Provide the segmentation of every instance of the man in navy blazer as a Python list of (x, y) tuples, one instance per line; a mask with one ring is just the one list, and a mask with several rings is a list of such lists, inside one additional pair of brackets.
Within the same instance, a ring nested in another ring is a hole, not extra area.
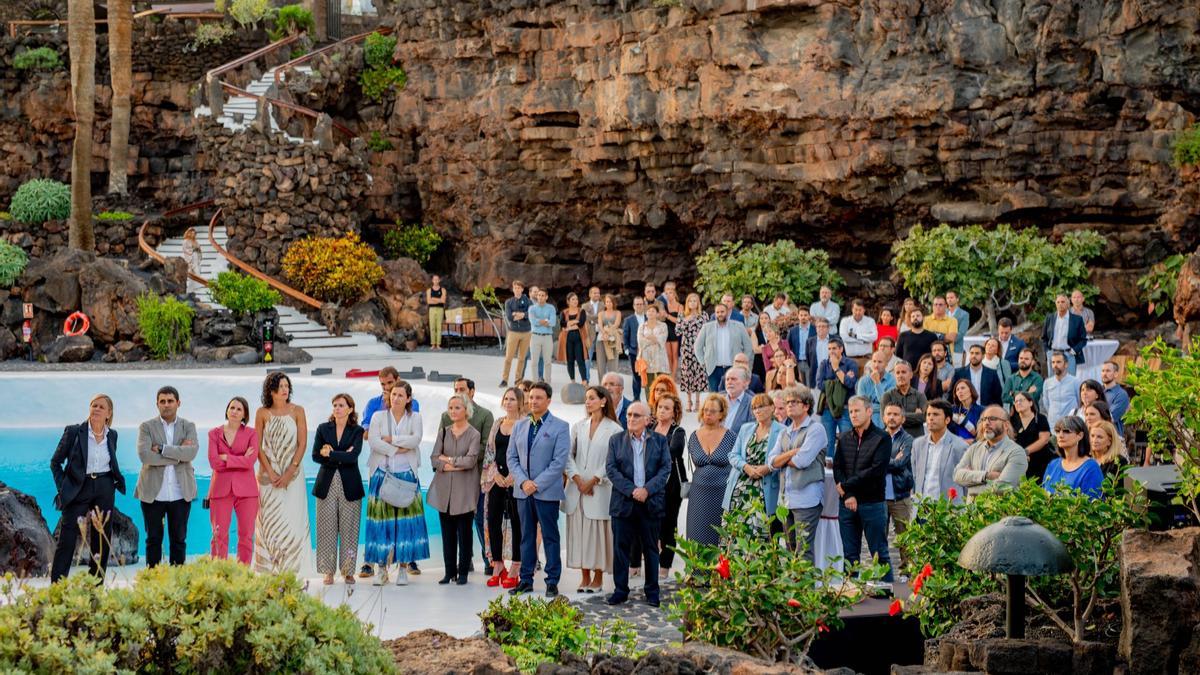
[(1005, 316), (999, 320), (997, 338), (1001, 344), (1002, 358), (1009, 362), (1012, 372), (1016, 373), (1019, 369), (1019, 359), (1020, 351), (1028, 345), (1019, 337), (1012, 334), (1013, 324), (1011, 319)]
[[(1044, 324), (1042, 340), (1048, 364), (1051, 356), (1054, 351), (1062, 351), (1066, 356), (1069, 375), (1076, 375), (1077, 365), (1085, 362), (1084, 351), (1087, 341), (1086, 327), (1082, 317), (1070, 312), (1070, 302), (1066, 294), (1060, 293), (1055, 298), (1056, 311), (1047, 317)], [(1054, 372), (1048, 365), (1046, 373)]]
[(751, 402), (754, 396), (750, 389), (751, 378), (748, 370), (740, 366), (733, 366), (727, 370), (724, 377), (725, 385), (725, 394), (729, 408), (724, 424), (725, 428), (731, 430), (736, 434), (743, 424), (753, 421)]
[(959, 380), (968, 380), (974, 386), (979, 397), (978, 403), (985, 407), (991, 405), (1002, 405), (1002, 386), (999, 375), (994, 369), (982, 365), (983, 351), (982, 346), (978, 344), (972, 344), (968, 351), (968, 364), (955, 370), (950, 392), (951, 401), (958, 402), (953, 393)]
[(529, 417), (518, 421), (514, 426), (507, 454), (520, 520), (524, 525), (520, 544), (522, 559), (519, 584), (509, 591), (513, 596), (532, 591), (537, 553), (537, 533), (540, 526), (546, 562), (546, 597), (551, 598), (558, 596), (558, 583), (561, 573), (560, 539), (558, 526), (559, 504), (565, 497), (563, 478), (571, 444), (570, 429), (566, 422), (551, 415), (548, 410), (552, 391), (549, 384), (538, 382), (532, 386), (526, 399), (530, 412)]
[(646, 560), (644, 590), (647, 603), (655, 607), (660, 605), (658, 540), (661, 519), (665, 516), (665, 493), (672, 466), (666, 438), (647, 429), (651, 411), (646, 403), (638, 401), (628, 406), (628, 431), (610, 436), (606, 469), (606, 474), (613, 487), (609, 506), (615, 549), (613, 568), (615, 590), (606, 600), (609, 605), (622, 604), (628, 600), (631, 553), (635, 541), (640, 542)]
[(609, 396), (613, 403), (616, 416), (619, 423), (624, 429), (627, 425), (627, 411), (632, 402), (623, 396), (623, 381), (620, 375), (614, 372), (609, 372), (602, 377), (601, 385), (608, 392)]
[(638, 355), (638, 333), (641, 326), (645, 321), (645, 300), (641, 297), (635, 297), (633, 301), (634, 312), (624, 319), (622, 326), (622, 343), (628, 358), (630, 367), (633, 372), (632, 383), (633, 400), (639, 400), (641, 393), (642, 385), (635, 366)]
[(816, 376), (822, 362), (828, 359), (828, 341), (832, 336), (830, 323), (823, 317), (819, 317), (814, 323), (815, 327), (812, 336), (808, 338), (806, 345), (805, 356), (808, 368), (808, 377), (806, 384), (811, 388), (816, 387)]
[(797, 307), (796, 312), (798, 320), (797, 324), (791, 327), (787, 335), (787, 342), (796, 358), (797, 365), (800, 369), (799, 381), (806, 384), (810, 381), (810, 376), (809, 358), (807, 348), (809, 340), (816, 336), (815, 326), (810, 320), (810, 315), (807, 307)]

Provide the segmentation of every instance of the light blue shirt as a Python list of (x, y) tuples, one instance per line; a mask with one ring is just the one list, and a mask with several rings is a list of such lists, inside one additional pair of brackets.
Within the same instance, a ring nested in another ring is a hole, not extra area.
[(809, 508), (820, 505), (824, 492), (824, 481), (818, 481), (797, 489), (790, 480), (792, 469), (802, 469), (812, 464), (819, 452), (828, 446), (827, 434), (822, 424), (814, 422), (814, 416), (808, 415), (799, 427), (789, 426), (780, 433), (775, 445), (768, 454), (767, 461), (768, 465), (772, 465), (775, 458), (794, 445), (795, 440), (801, 429), (808, 430), (800, 450), (794, 455), (786, 468), (783, 478), (784, 483), (783, 487), (788, 509)]
[[(536, 304), (531, 306), (528, 311), (531, 322), (533, 334), (544, 335), (552, 335), (554, 326), (557, 324), (557, 312), (551, 304)], [(542, 325), (538, 322), (542, 320), (547, 320), (549, 325)]]
[(645, 485), (644, 436), (645, 432), (643, 432), (643, 436), (640, 438), (630, 435), (630, 441), (634, 456), (634, 472), (633, 481), (636, 488), (643, 488)]
[(890, 373), (885, 373), (884, 377), (877, 383), (869, 377), (859, 378), (855, 394), (866, 397), (870, 400), (872, 408), (872, 420), (876, 426), (883, 427), (881, 419), (881, 404), (882, 396), (887, 392), (896, 387), (894, 376)]
[(1079, 396), (1080, 380), (1075, 376), (1066, 373), (1061, 381), (1056, 377), (1052, 375), (1044, 380), (1041, 408), (1046, 416), (1052, 430), (1058, 420), (1071, 414), (1079, 406)]
[(823, 340), (819, 337), (815, 340), (815, 348), (816, 362), (818, 365), (822, 362), (828, 359), (828, 349), (829, 339), (828, 337)]
[(957, 353), (963, 353), (964, 349), (964, 339), (970, 327), (970, 322), (969, 313), (960, 306), (955, 309), (950, 315), (956, 319), (958, 326), (955, 343), (953, 349)]
[(745, 391), (738, 398), (729, 402), (729, 408), (723, 424), (726, 429), (731, 429), (738, 412), (740, 411), (740, 406), (748, 404), (748, 397)]

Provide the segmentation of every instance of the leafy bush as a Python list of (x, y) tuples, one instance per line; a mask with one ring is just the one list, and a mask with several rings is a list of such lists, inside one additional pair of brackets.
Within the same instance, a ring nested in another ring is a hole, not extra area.
[(350, 304), (367, 294), (383, 276), (383, 270), (377, 262), (375, 252), (367, 245), (361, 242), (356, 233), (350, 233), (341, 238), (323, 237), (312, 237), (297, 241), (289, 246), (282, 261), (284, 274), (303, 291), (321, 300), (343, 304)]
[(109, 673), (113, 672), (202, 673), (298, 672), (319, 673), (396, 673), (391, 655), (347, 607), (332, 608), (304, 592), (294, 576), (257, 574), (237, 562), (205, 559), (182, 566), (161, 566), (140, 571), (131, 588), (104, 588), (82, 573), (44, 589), (28, 589), (0, 609), (0, 667), (6, 672), (46, 672)]
[(1148, 310), (1156, 316), (1161, 316), (1170, 309), (1176, 292), (1179, 275), (1187, 256), (1180, 254), (1175, 254), (1152, 266), (1150, 270), (1137, 280), (1137, 285), (1142, 294), (1142, 298), (1148, 303)]
[(33, 179), (20, 186), (12, 198), (10, 209), (11, 215), (19, 222), (30, 224), (38, 224), (51, 220), (62, 220), (71, 216), (71, 201), (70, 188), (66, 184), (48, 179)]
[(19, 71), (26, 70), (38, 70), (45, 71), (63, 69), (63, 64), (60, 55), (54, 50), (48, 47), (40, 47), (33, 49), (28, 49), (16, 55), (13, 60), (13, 68)]
[(273, 29), (268, 31), (268, 36), (273, 42), (288, 36), (303, 32), (311, 32), (315, 25), (312, 12), (299, 4), (289, 4), (279, 8), (275, 16)]
[(9, 221), (13, 219), (10, 213), (6, 211), (0, 211), (0, 221)]
[(95, 215), (95, 219), (104, 222), (121, 222), (133, 220), (134, 215), (128, 212), (120, 211), (114, 211), (112, 212), (103, 212)]
[[(761, 533), (758, 524), (766, 522), (766, 514), (761, 503), (749, 508), (732, 510), (724, 514), (719, 546), (706, 545), (680, 538), (676, 547), (685, 564), (676, 605), (671, 606), (672, 615), (681, 620), (685, 640), (700, 641), (731, 648), (771, 661), (803, 662), (811, 644), (821, 632), (842, 626), (838, 613), (861, 600), (859, 589), (850, 579), (857, 575), (862, 582), (880, 580), (886, 573), (885, 565), (850, 566), (844, 574), (831, 566), (823, 570)], [(786, 518), (786, 508), (781, 506), (776, 516)]]
[(394, 149), (394, 145), (385, 137), (380, 132), (376, 130), (371, 135), (367, 142), (367, 145), (370, 150), (377, 152), (389, 151)]
[(162, 298), (150, 293), (145, 293), (137, 299), (138, 313), (137, 318), (143, 339), (155, 359), (165, 359), (187, 350), (190, 345), (194, 312), (190, 306), (172, 297)]
[(222, 23), (205, 23), (198, 26), (194, 34), (193, 46), (198, 48), (222, 44), (227, 38), (233, 35), (235, 31), (230, 27)]
[(22, 274), (28, 262), (28, 257), (24, 250), (17, 246), (5, 241), (0, 241), (0, 288), (7, 288), (12, 286)]
[(1173, 141), (1173, 154), (1174, 164), (1179, 167), (1200, 165), (1200, 123), (1180, 133)]
[(396, 67), (364, 70), (360, 75), (360, 82), (364, 95), (377, 102), (381, 102), (386, 94), (393, 88), (403, 88), (406, 84), (406, 74), (402, 68)]
[(784, 292), (794, 299), (814, 298), (822, 284), (835, 289), (844, 283), (840, 275), (830, 268), (828, 252), (821, 250), (798, 249), (791, 240), (780, 240), (771, 244), (757, 243), (747, 246), (741, 241), (724, 243), (717, 247), (710, 248), (696, 259), (698, 276), (696, 286), (706, 301), (715, 302), (725, 293), (732, 293), (735, 298), (747, 293), (760, 300), (773, 297), (776, 292)]
[(272, 9), (270, 0), (232, 0), (229, 12), (231, 17), (243, 27), (254, 25), (271, 15)]
[(597, 625), (583, 627), (581, 612), (562, 597), (547, 602), (540, 599), (519, 597), (514, 599), (494, 598), (480, 616), (486, 636), (500, 645), (502, 650), (514, 659), (522, 672), (533, 673), (541, 663), (556, 663), (564, 650), (586, 658), (596, 654), (637, 658), (642, 655), (637, 649), (635, 627), (622, 620), (609, 620)]
[(236, 314), (252, 313), (268, 309), (282, 302), (281, 294), (272, 288), (265, 282), (256, 278), (230, 271), (219, 273), (215, 280), (209, 283), (209, 289), (214, 301), (224, 306)]
[[(946, 499), (921, 500), (917, 508), (920, 515), (895, 542), (904, 553), (908, 572), (914, 578), (926, 564), (932, 569), (905, 610), (918, 616), (927, 638), (942, 634), (960, 619), (959, 603), (969, 597), (1003, 591), (1004, 576), (968, 571), (957, 564), (958, 557), (967, 540), (984, 527), (1008, 516), (1024, 516), (1045, 527), (1064, 543), (1076, 569), (1066, 576), (1048, 576), (1028, 578), (1028, 601), (1046, 613), (1074, 640), (1084, 640), (1088, 621), (1098, 598), (1115, 597), (1119, 592), (1118, 545), (1123, 530), (1147, 525), (1145, 496), (1117, 490), (1117, 480), (1109, 476), (1104, 487), (1105, 498), (1093, 500), (1076, 491), (1061, 491), (1051, 495), (1032, 480), (1024, 480), (1017, 489), (984, 493), (967, 503), (957, 505)], [(1072, 625), (1065, 624), (1054, 610), (1066, 606), (1073, 607)]]
[(367, 36), (364, 42), (364, 60), (368, 69), (376, 69), (392, 67), (394, 55), (398, 40), (394, 37), (388, 36), (377, 32)]
[(385, 232), (384, 237), (384, 249), (388, 259), (396, 259), (402, 257), (408, 257), (422, 265), (426, 263), (442, 242), (442, 238), (430, 225), (416, 224), (404, 225), (397, 221), (396, 227)]

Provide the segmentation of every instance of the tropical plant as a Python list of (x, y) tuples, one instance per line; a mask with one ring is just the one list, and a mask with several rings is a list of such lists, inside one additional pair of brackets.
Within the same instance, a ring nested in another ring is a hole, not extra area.
[(131, 213), (122, 211), (113, 211), (109, 212), (101, 212), (95, 216), (96, 220), (104, 222), (124, 222), (132, 220), (135, 216)]
[(18, 71), (27, 70), (38, 70), (45, 71), (62, 69), (63, 64), (61, 58), (57, 51), (48, 47), (40, 47), (19, 52), (13, 59), (13, 68)]
[[(961, 618), (958, 605), (968, 597), (1004, 591), (1004, 576), (971, 571), (957, 565), (959, 554), (969, 538), (984, 527), (1009, 516), (1024, 516), (1050, 530), (1066, 547), (1076, 569), (1065, 576), (1030, 577), (1026, 600), (1051, 618), (1073, 641), (1085, 640), (1092, 615), (1099, 599), (1115, 597), (1119, 592), (1118, 545), (1123, 530), (1147, 525), (1145, 495), (1119, 490), (1119, 478), (1110, 476), (1105, 483), (1103, 499), (1093, 499), (1075, 490), (1060, 490), (1052, 495), (1034, 481), (1025, 479), (1017, 489), (982, 493), (969, 502), (957, 504), (947, 499), (921, 499), (917, 508), (920, 515), (896, 540), (897, 546), (904, 550), (907, 570), (911, 577), (923, 577), (914, 597), (906, 604), (905, 611), (920, 618), (923, 633), (930, 638), (944, 633)], [(1070, 623), (1058, 617), (1059, 608), (1071, 607)]]
[(366, 96), (377, 102), (381, 101), (386, 93), (394, 87), (404, 88), (406, 81), (406, 75), (403, 69), (394, 65), (394, 57), (397, 39), (380, 33), (373, 33), (366, 38), (363, 48), (365, 67), (360, 76), (360, 83)]
[(110, 0), (108, 6), (110, 75), (112, 87), (108, 193), (125, 195), (128, 190), (128, 172), (129, 153), (128, 144), (130, 127), (132, 78), (132, 27), (133, 21), (132, 0)]
[[(806, 663), (809, 646), (823, 632), (842, 626), (838, 613), (862, 600), (859, 584), (881, 579), (887, 572), (886, 566), (875, 564), (848, 566), (844, 573), (831, 565), (824, 570), (761, 532), (768, 518), (761, 502), (749, 508), (732, 509), (724, 514), (722, 526), (718, 527), (720, 545), (714, 546), (680, 538), (676, 548), (685, 563), (676, 603), (670, 608), (672, 616), (681, 620), (685, 641), (700, 641), (741, 651), (766, 660)], [(786, 520), (786, 508), (780, 507), (776, 516)]]
[(1200, 338), (1194, 338), (1187, 354), (1166, 344), (1161, 337), (1142, 349), (1140, 360), (1129, 364), (1126, 381), (1136, 393), (1124, 418), (1125, 425), (1146, 432), (1150, 452), (1178, 466), (1179, 475), (1174, 502), (1187, 508), (1200, 519), (1200, 425)]
[(265, 282), (256, 278), (230, 271), (222, 272), (208, 285), (213, 300), (236, 314), (253, 313), (268, 309), (282, 302), (281, 294), (272, 288)]
[(1156, 316), (1161, 316), (1170, 310), (1176, 292), (1179, 275), (1183, 265), (1188, 257), (1179, 253), (1168, 257), (1152, 266), (1149, 271), (1137, 280), (1137, 285), (1142, 294), (1142, 298), (1148, 303), (1148, 310)]
[(33, 179), (21, 185), (13, 195), (10, 207), (11, 216), (19, 222), (30, 224), (38, 224), (51, 220), (63, 220), (71, 216), (71, 190), (67, 185), (50, 179)]
[(205, 23), (197, 26), (193, 38), (193, 47), (200, 48), (222, 44), (227, 38), (233, 35), (235, 31), (230, 27), (222, 23)]
[(419, 224), (403, 224), (398, 220), (395, 227), (386, 231), (384, 235), (384, 249), (388, 259), (395, 259), (403, 257), (411, 258), (419, 264), (424, 266), (442, 242), (442, 238), (431, 225)]
[(137, 299), (137, 319), (143, 340), (155, 359), (167, 359), (190, 348), (194, 311), (190, 306), (172, 297), (160, 297), (151, 293), (145, 293)]
[(134, 673), (240, 673), (265, 672), (344, 673), (396, 673), (393, 656), (348, 607), (328, 607), (321, 600), (306, 593), (294, 575), (257, 574), (235, 561), (204, 559), (181, 566), (162, 566), (141, 570), (130, 588), (105, 588), (86, 575), (76, 575), (44, 589), (27, 589), (0, 608), (0, 669), (11, 672)]
[(271, 15), (272, 9), (270, 0), (232, 0), (229, 11), (230, 16), (243, 28), (257, 24)]
[(20, 277), (28, 262), (28, 256), (22, 248), (8, 242), (0, 240), (0, 288), (10, 288)]
[(312, 12), (299, 4), (289, 4), (281, 7), (277, 10), (274, 20), (274, 28), (268, 31), (268, 37), (273, 41), (277, 41), (285, 37), (302, 32), (312, 32), (314, 27), (314, 20)]
[(288, 248), (283, 258), (282, 265), (285, 276), (303, 291), (321, 300), (341, 304), (351, 304), (366, 295), (383, 276), (383, 270), (376, 260), (375, 252), (360, 240), (356, 233), (350, 233), (340, 238), (326, 237), (311, 237), (294, 242)]
[(68, 41), (74, 121), (74, 137), (71, 168), (71, 204), (68, 243), (71, 248), (91, 251), (96, 247), (92, 218), (91, 175), (93, 155), (93, 140), (96, 90), (95, 83), (96, 40), (94, 3), (90, 0), (68, 0)]
[(564, 650), (585, 658), (600, 654), (638, 659), (641, 655), (637, 647), (637, 632), (631, 624), (622, 620), (609, 620), (586, 627), (582, 625), (582, 613), (564, 598), (560, 597), (548, 602), (537, 598), (493, 599), (486, 610), (480, 614), (485, 635), (500, 645), (502, 650), (514, 659), (522, 673), (534, 673), (542, 663), (556, 663)]
[(710, 248), (696, 259), (697, 276), (696, 287), (706, 302), (716, 302), (724, 293), (731, 293), (736, 297), (747, 294), (759, 299), (771, 298), (778, 292), (784, 292), (795, 298), (814, 297), (821, 286), (840, 287), (844, 282), (841, 276), (830, 267), (828, 254), (825, 250), (799, 249), (791, 240), (780, 240), (770, 244), (756, 243), (747, 246), (741, 241), (723, 243), (719, 246)]
[(371, 151), (378, 152), (393, 150), (394, 146), (388, 138), (384, 137), (380, 131), (377, 130), (372, 132), (371, 136), (367, 141), (367, 146)]
[(394, 52), (398, 42), (397, 38), (375, 32), (366, 37), (363, 50), (366, 67), (375, 69), (390, 67), (393, 63)]
[(1020, 311), (1035, 317), (1052, 309), (1055, 294), (1080, 289), (1089, 297), (1097, 292), (1088, 282), (1090, 270), (1084, 261), (1101, 254), (1106, 240), (1094, 231), (1068, 232), (1056, 245), (1032, 228), (1017, 230), (1006, 224), (987, 231), (982, 226), (956, 227), (943, 224), (933, 228), (914, 227), (906, 237), (893, 245), (893, 266), (901, 276), (908, 291), (924, 303), (946, 290), (956, 290), (964, 307), (982, 307), (991, 332), (996, 333), (1000, 311)]
[(1174, 164), (1179, 167), (1200, 165), (1200, 124), (1196, 124), (1181, 133), (1174, 139), (1172, 148)]

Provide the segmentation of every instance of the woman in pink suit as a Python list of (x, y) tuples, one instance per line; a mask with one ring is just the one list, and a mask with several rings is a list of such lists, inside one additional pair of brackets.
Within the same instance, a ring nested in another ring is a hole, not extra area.
[(254, 528), (259, 505), (259, 489), (255, 473), (255, 466), (259, 453), (259, 442), (255, 428), (246, 425), (249, 406), (243, 397), (234, 397), (227, 406), (224, 425), (213, 428), (208, 435), (208, 455), (213, 474), (209, 497), (213, 537), (211, 552), (213, 557), (223, 559), (228, 557), (230, 523), (233, 512), (237, 512), (238, 544), (238, 561), (250, 565), (254, 549)]

